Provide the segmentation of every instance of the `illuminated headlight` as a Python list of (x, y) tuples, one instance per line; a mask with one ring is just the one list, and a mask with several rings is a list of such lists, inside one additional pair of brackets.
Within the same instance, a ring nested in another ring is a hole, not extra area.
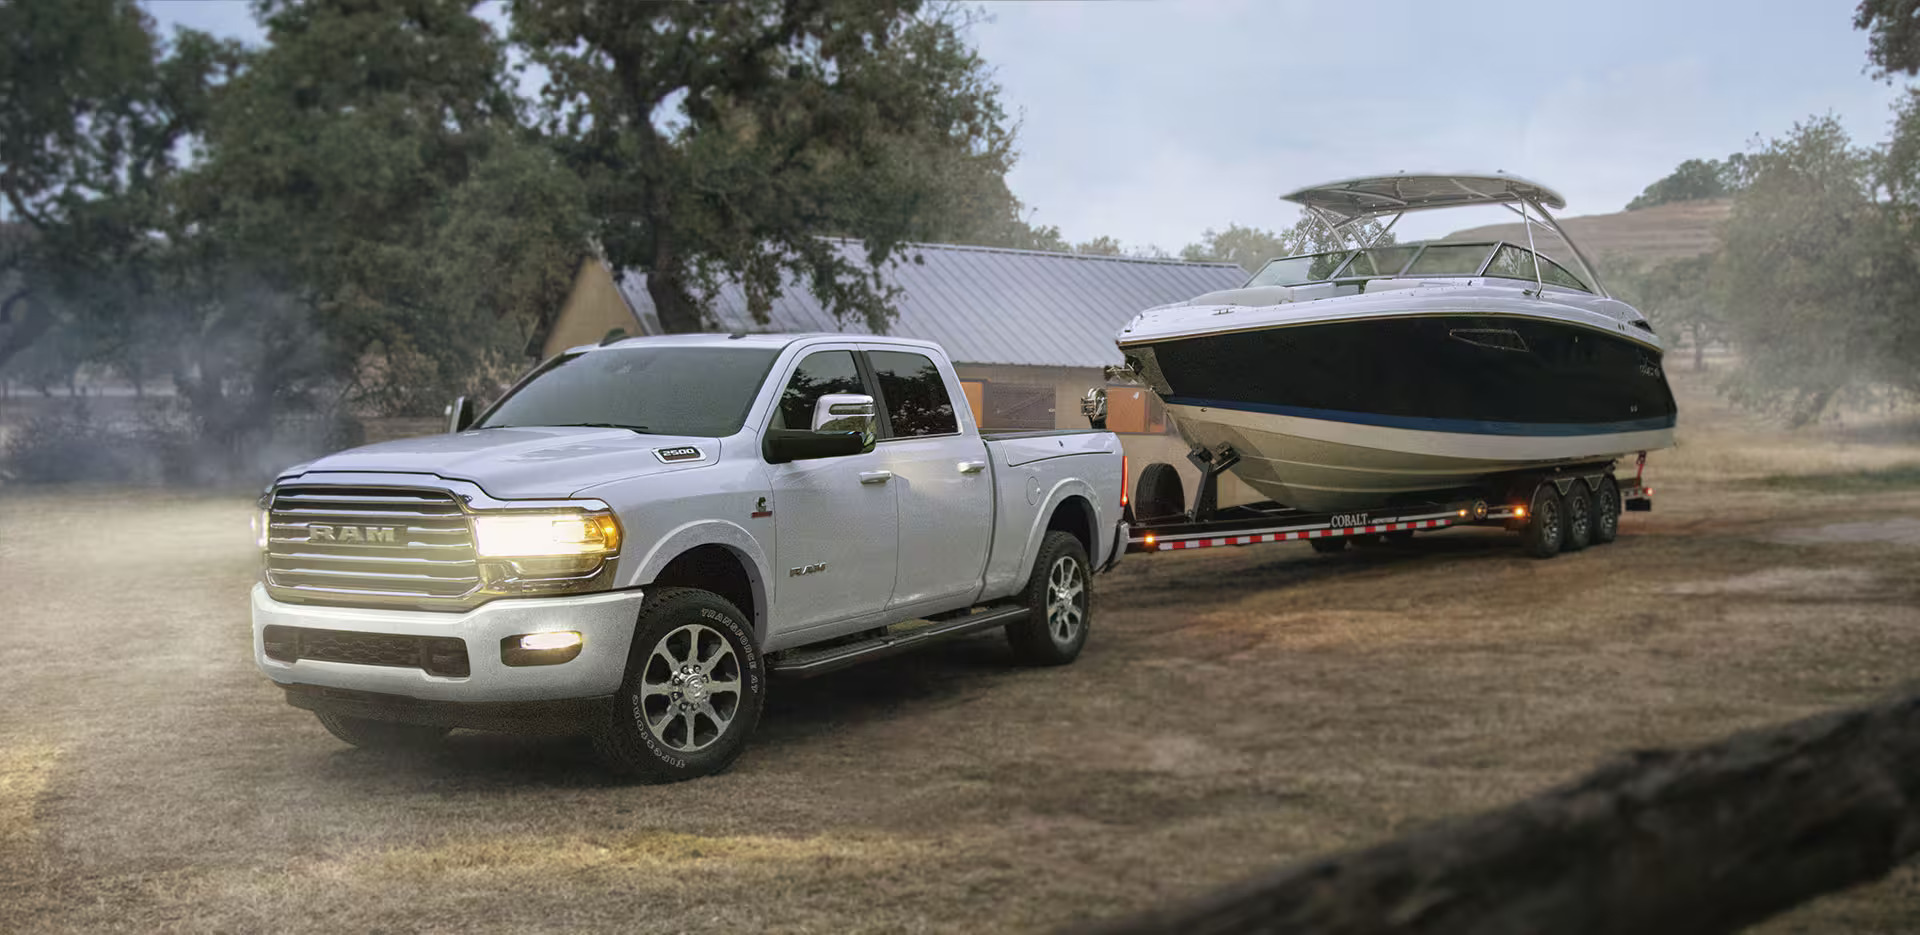
[(617, 551), (620, 538), (620, 526), (612, 515), (605, 513), (519, 513), (521, 514), (475, 515), (473, 524), (476, 548), (480, 556), (494, 558), (599, 556)]
[(255, 513), (253, 519), (253, 524), (257, 547), (264, 551), (268, 548), (271, 526), (271, 514), (270, 510), (271, 494), (263, 494), (257, 502)]

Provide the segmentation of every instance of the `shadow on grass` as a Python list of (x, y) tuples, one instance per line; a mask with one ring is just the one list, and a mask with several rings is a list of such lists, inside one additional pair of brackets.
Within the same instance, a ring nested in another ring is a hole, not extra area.
[(1768, 476), (1744, 482), (1747, 486), (1780, 490), (1793, 490), (1821, 493), (1858, 493), (1880, 491), (1920, 486), (1920, 464), (1905, 464), (1877, 470), (1798, 475), (1790, 474)]

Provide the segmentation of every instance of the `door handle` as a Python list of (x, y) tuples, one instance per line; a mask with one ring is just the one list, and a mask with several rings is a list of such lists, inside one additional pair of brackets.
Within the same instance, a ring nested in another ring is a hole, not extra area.
[(974, 474), (982, 471), (988, 466), (986, 461), (975, 460), (973, 461), (962, 461), (958, 463), (957, 468), (960, 473), (965, 474)]
[(866, 485), (883, 484), (889, 481), (894, 476), (891, 471), (879, 470), (881, 471), (860, 472), (859, 477), (861, 483)]

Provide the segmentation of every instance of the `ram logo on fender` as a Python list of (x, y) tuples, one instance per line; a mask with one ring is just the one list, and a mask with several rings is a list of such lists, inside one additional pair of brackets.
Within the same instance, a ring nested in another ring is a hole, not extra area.
[(792, 568), (789, 571), (790, 577), (796, 577), (813, 574), (824, 571), (827, 567), (827, 562), (818, 562)]

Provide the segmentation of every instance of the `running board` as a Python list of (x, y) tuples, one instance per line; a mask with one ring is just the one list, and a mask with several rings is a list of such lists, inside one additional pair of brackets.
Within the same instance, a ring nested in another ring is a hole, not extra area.
[(774, 674), (798, 677), (811, 677), (870, 660), (892, 655), (930, 642), (1018, 622), (1026, 618), (1029, 612), (1025, 605), (984, 608), (965, 615), (940, 620), (916, 621), (896, 625), (886, 634), (863, 641), (814, 649), (804, 647), (779, 653), (769, 660), (769, 671)]

